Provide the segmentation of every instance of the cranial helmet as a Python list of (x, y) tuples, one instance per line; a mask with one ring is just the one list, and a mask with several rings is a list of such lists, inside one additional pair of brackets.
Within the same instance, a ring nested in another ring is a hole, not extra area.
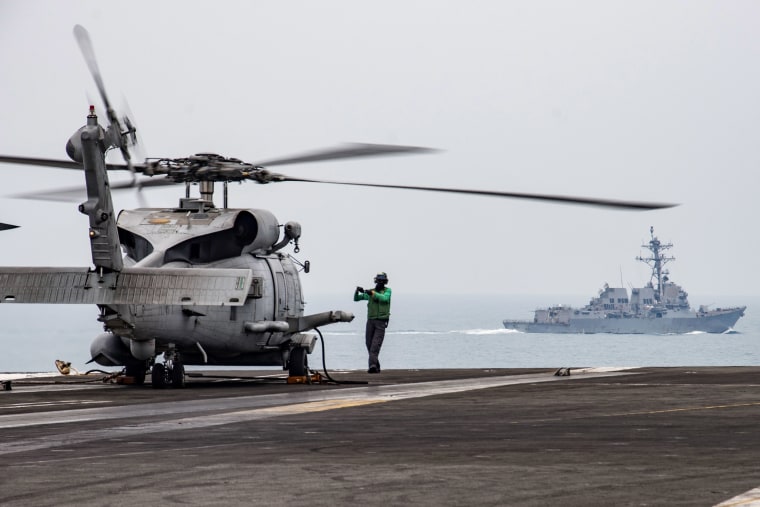
[(386, 273), (384, 272), (380, 272), (375, 276), (374, 281), (377, 284), (387, 284), (388, 282), (388, 277)]

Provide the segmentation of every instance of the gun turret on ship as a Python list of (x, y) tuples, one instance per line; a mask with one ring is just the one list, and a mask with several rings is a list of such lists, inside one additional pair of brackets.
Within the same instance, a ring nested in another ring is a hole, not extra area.
[(647, 257), (635, 257), (640, 261), (647, 263), (652, 269), (651, 281), (644, 287), (631, 289), (630, 298), (627, 288), (604, 286), (598, 297), (592, 298), (588, 305), (580, 308), (562, 305), (536, 310), (533, 321), (503, 320), (504, 328), (533, 333), (577, 333), (652, 334), (680, 334), (692, 332), (723, 333), (730, 330), (744, 314), (746, 306), (738, 307), (709, 309), (707, 305), (701, 305), (697, 311), (691, 309), (686, 292), (678, 285), (670, 281), (668, 271), (663, 267), (676, 258), (665, 256), (664, 252), (673, 247), (671, 243), (664, 244), (655, 236), (653, 226), (650, 230), (651, 239), (648, 244), (641, 245), (652, 253)]

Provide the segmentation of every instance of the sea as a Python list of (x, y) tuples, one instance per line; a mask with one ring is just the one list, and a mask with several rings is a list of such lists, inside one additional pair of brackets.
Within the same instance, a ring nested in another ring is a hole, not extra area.
[[(589, 296), (547, 295), (406, 294), (396, 290), (393, 295), (392, 315), (380, 356), (383, 369), (476, 368), (522, 368), (684, 366), (760, 366), (760, 296), (689, 296), (692, 306), (707, 304), (713, 307), (747, 306), (747, 310), (734, 329), (722, 334), (694, 333), (680, 335), (532, 334), (503, 329), (503, 319), (532, 320), (534, 309), (557, 304), (580, 306), (588, 302)], [(103, 331), (97, 321), (97, 308), (93, 306), (61, 305), (18, 305), (0, 303), (0, 373), (55, 371), (55, 359), (69, 362), (77, 371), (84, 372), (90, 369), (119, 370), (86, 363), (90, 359), (89, 346), (93, 338)], [(367, 368), (367, 355), (364, 339), (366, 302), (353, 302), (352, 293), (337, 295), (318, 295), (307, 297), (306, 314), (332, 310), (345, 310), (355, 314), (354, 322), (331, 324), (320, 329), (321, 336), (308, 362), (312, 369), (332, 371)], [(188, 370), (205, 368), (188, 366)]]

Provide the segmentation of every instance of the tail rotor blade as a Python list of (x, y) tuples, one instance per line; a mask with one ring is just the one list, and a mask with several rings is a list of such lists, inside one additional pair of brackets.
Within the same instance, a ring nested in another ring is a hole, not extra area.
[(106, 112), (110, 125), (117, 130), (112, 135), (112, 140), (117, 147), (118, 145), (128, 169), (134, 174), (134, 169), (132, 166), (131, 155), (128, 149), (129, 141), (126, 136), (132, 135), (134, 140), (135, 130), (129, 121), (128, 125), (128, 129), (125, 133), (118, 116), (112, 107), (108, 98), (99, 67), (94, 52), (93, 46), (89, 34), (85, 28), (80, 25), (75, 25), (74, 30), (74, 35), (106, 108)]
[(112, 115), (115, 117), (106, 93), (105, 88), (96, 58), (95, 57), (93, 46), (90, 39), (89, 34), (85, 28), (80, 25), (75, 25), (74, 30), (74, 34), (90, 72), (95, 82), (107, 111), (109, 117), (109, 121), (113, 121)]

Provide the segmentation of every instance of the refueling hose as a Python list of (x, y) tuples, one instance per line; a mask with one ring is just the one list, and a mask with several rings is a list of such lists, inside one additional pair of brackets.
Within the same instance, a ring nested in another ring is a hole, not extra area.
[(324, 340), (323, 336), (319, 328), (313, 328), (319, 335), (322, 347), (322, 354), (323, 372), (325, 377), (331, 382), (337, 384), (368, 384), (368, 381), (350, 381), (346, 380), (342, 381), (338, 381), (332, 378), (329, 374), (326, 367), (326, 356)]

